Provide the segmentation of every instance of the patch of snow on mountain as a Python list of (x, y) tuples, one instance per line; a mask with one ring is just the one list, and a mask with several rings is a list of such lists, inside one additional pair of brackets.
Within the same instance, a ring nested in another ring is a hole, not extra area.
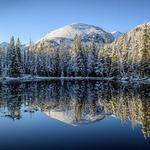
[(80, 23), (72, 23), (74, 24), (63, 26), (65, 27), (60, 28), (50, 32), (44, 37), (40, 39), (37, 43), (43, 41), (51, 41), (53, 40), (59, 43), (59, 41), (66, 41), (67, 39), (67, 42), (73, 40), (76, 35), (80, 36), (81, 40), (85, 43), (91, 42), (93, 39), (95, 43), (103, 44), (104, 43), (109, 43), (113, 41), (114, 39), (114, 38), (111, 33), (109, 33), (105, 31), (99, 27), (98, 27), (91, 25)]
[(2, 42), (1, 44), (0, 42), (0, 47), (3, 48), (7, 48), (9, 44), (6, 42)]

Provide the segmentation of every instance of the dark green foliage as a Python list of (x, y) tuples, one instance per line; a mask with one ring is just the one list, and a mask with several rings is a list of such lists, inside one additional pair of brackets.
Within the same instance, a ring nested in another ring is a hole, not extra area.
[(21, 75), (21, 63), (20, 65), (21, 61), (20, 63), (21, 59), (21, 54), (20, 50), (21, 51), (19, 46), (20, 44), (18, 39), (17, 44), (15, 48), (15, 44), (14, 37), (12, 37), (10, 41), (10, 43), (8, 49), (8, 59), (9, 63), (8, 64), (9, 72), (9, 76), (12, 77), (20, 77)]

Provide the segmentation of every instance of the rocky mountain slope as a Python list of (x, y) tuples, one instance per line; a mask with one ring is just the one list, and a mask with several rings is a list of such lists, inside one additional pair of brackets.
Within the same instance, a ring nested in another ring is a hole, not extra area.
[[(35, 43), (38, 45), (41, 43), (47, 43), (47, 45), (52, 44), (55, 46), (59, 46), (62, 43), (68, 44), (72, 44), (73, 41), (75, 36), (76, 35), (80, 36), (81, 39), (84, 44), (87, 45), (93, 41), (95, 42), (97, 46), (101, 46), (106, 43), (110, 43), (119, 38), (122, 34), (121, 32), (117, 31), (112, 32), (110, 33), (103, 30), (102, 28), (94, 26), (95, 25), (91, 25), (80, 23), (73, 23), (69, 25), (67, 25), (58, 29), (52, 31), (47, 34)], [(5, 42), (1, 42), (3, 43), (0, 43), (0, 47), (3, 48), (7, 48), (9, 43)], [(27, 45), (22, 45), (22, 49), (24, 47), (28, 47), (28, 43)]]
[(7, 48), (9, 44), (10, 43), (5, 42), (1, 42), (3, 43), (0, 43), (0, 48)]
[(110, 33), (113, 35), (113, 36), (115, 40), (117, 40), (124, 34), (122, 32), (118, 31), (114, 31)]
[(92, 40), (99, 46), (103, 45), (105, 43), (110, 43), (114, 41), (114, 36), (112, 34), (105, 31), (99, 27), (98, 27), (91, 25), (80, 23), (74, 23), (70, 25), (68, 25), (66, 26), (55, 30), (50, 32), (45, 36), (38, 41), (37, 40), (36, 44), (48, 42), (51, 43), (59, 44), (63, 42), (68, 43), (70, 44), (73, 40), (75, 36), (76, 35), (80, 36), (81, 39), (84, 44), (88, 44), (91, 43)]

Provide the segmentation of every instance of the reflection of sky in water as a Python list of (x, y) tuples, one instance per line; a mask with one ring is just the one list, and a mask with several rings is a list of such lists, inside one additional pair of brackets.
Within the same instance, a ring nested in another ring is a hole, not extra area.
[[(15, 91), (15, 97), (13, 92), (8, 91), (12, 97), (10, 98), (3, 93), (3, 100), (2, 97), (2, 92), (1, 90), (0, 109), (0, 148), (7, 149), (27, 149), (31, 148), (42, 149), (80, 149), (78, 148), (87, 149), (113, 148), (126, 149), (132, 148), (141, 149), (150, 149), (150, 138), (145, 139), (143, 133), (149, 130), (150, 124), (148, 117), (149, 117), (149, 103), (150, 105), (149, 97), (146, 96), (145, 90), (141, 87), (135, 90), (131, 89), (130, 92), (122, 91), (115, 84), (115, 87), (105, 84), (103, 88), (101, 84), (90, 83), (85, 89), (86, 83), (78, 85), (74, 84), (64, 85), (64, 88), (59, 86), (60, 84), (53, 83), (50, 85), (32, 85), (33, 90), (30, 85), (20, 88), (23, 90)], [(111, 87), (106, 89), (105, 86), (110, 86)], [(116, 94), (117, 91), (121, 91), (119, 93)], [(150, 88), (147, 86), (146, 90)], [(97, 89), (100, 84), (99, 90)], [(86, 99), (90, 97), (90, 100)]]
[(22, 149), (22, 146), (24, 149), (30, 147), (35, 148), (39, 148), (40, 145), (42, 148), (47, 147), (56, 148), (60, 148), (64, 147), (66, 149), (73, 149), (81, 147), (84, 148), (94, 148), (99, 147), (106, 148), (110, 147), (123, 149), (121, 147), (128, 148), (134, 148), (139, 147), (148, 148), (150, 145), (149, 141), (144, 139), (141, 131), (141, 127), (139, 126), (133, 129), (130, 122), (126, 123), (125, 125), (121, 124), (119, 120), (113, 117), (106, 117), (104, 120), (96, 122), (92, 124), (75, 126), (71, 126), (64, 123), (48, 117), (43, 113), (37, 112), (32, 115), (32, 118), (28, 113), (24, 113), (23, 119), (15, 121), (5, 118), (0, 119), (1, 128), (0, 129), (0, 146), (3, 147), (15, 148), (16, 147)]

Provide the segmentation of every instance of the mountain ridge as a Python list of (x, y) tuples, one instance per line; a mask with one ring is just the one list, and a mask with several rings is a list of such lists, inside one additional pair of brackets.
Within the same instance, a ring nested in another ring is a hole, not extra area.
[[(44, 36), (37, 41), (35, 41), (35, 45), (36, 44), (46, 41), (46, 42), (55, 43), (55, 45), (58, 45), (62, 43), (62, 41), (63, 41), (68, 44), (70, 44), (74, 39), (75, 35), (81, 36), (80, 37), (83, 43), (90, 43), (94, 38), (94, 41), (96, 44), (101, 46), (102, 45), (105, 43), (109, 43), (113, 42), (113, 41), (118, 39), (122, 34), (123, 33), (119, 31), (113, 32), (108, 32), (103, 29), (100, 27), (93, 25), (91, 25), (83, 23), (72, 23), (68, 25), (66, 25), (64, 26), (56, 29), (49, 32)], [(8, 42), (2, 42), (1, 44), (0, 42), (0, 47), (3, 48), (7, 48), (9, 44)], [(30, 45), (28, 44), (24, 44), (23, 43), (24, 47), (28, 47)]]
[(92, 25), (81, 23), (73, 23), (69, 25), (67, 25), (65, 26), (49, 32), (46, 35), (36, 42), (36, 44), (43, 42), (54, 41), (58, 43), (58, 44), (62, 42), (62, 41), (69, 42), (69, 43), (72, 42), (75, 36), (76, 35), (80, 36), (81, 39), (83, 43), (87, 44), (93, 40), (96, 44), (101, 46), (102, 44), (106, 43), (110, 43), (114, 41), (114, 38), (112, 34), (106, 31), (99, 27)]

